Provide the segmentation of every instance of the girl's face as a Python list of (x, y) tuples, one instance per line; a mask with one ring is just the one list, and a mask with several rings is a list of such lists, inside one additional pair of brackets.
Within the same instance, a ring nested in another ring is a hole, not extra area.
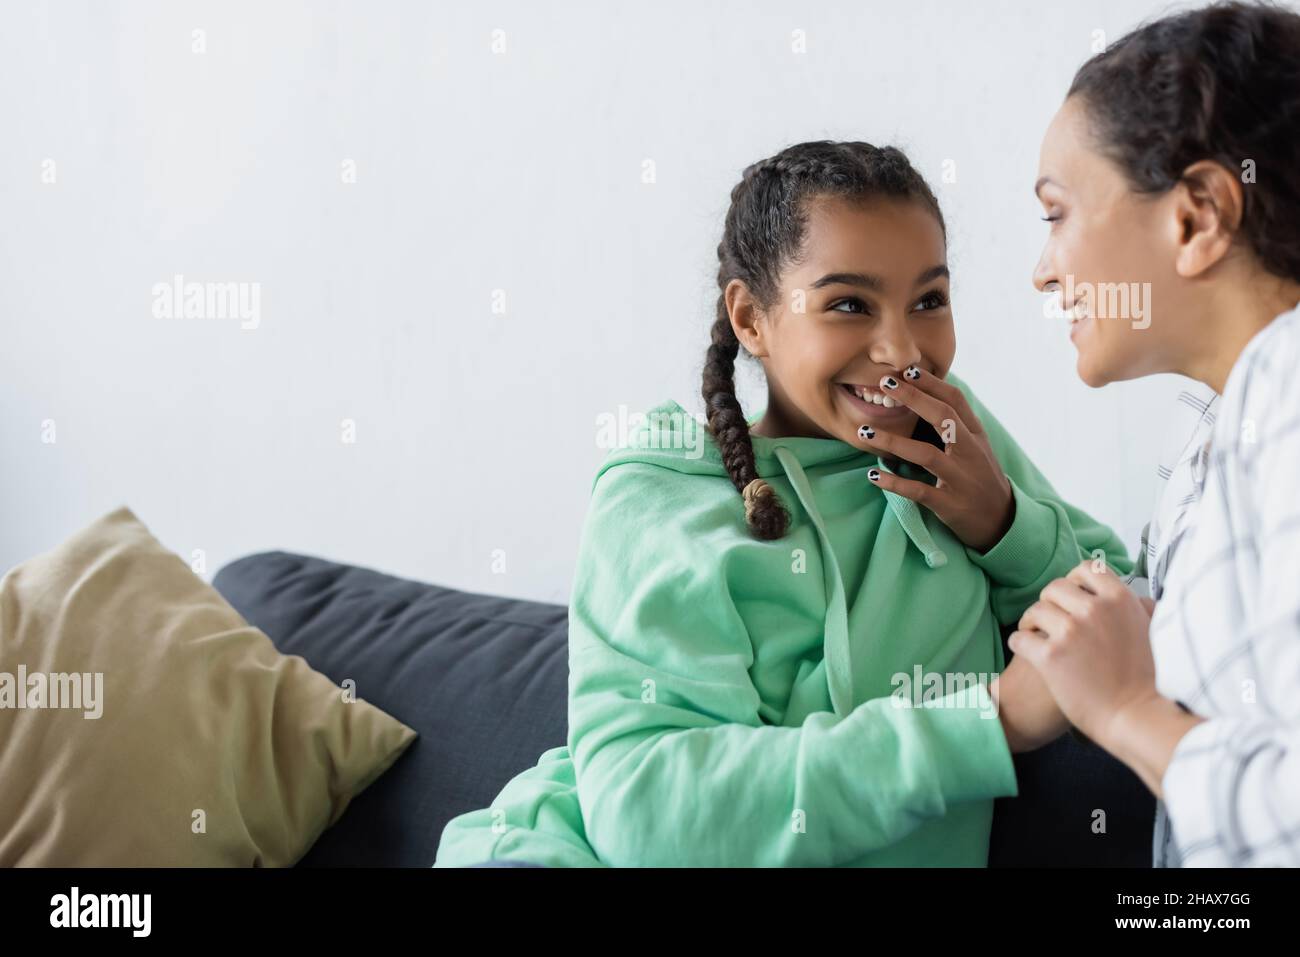
[(1077, 371), (1084, 382), (1093, 387), (1177, 368), (1181, 347), (1177, 337), (1190, 334), (1199, 303), (1176, 269), (1179, 224), (1175, 192), (1154, 198), (1133, 193), (1118, 166), (1096, 150), (1083, 105), (1071, 96), (1057, 112), (1043, 139), (1036, 190), (1051, 229), (1033, 276), (1033, 285), (1044, 293), (1058, 289), (1069, 326), (1069, 335), (1078, 352)]
[(917, 415), (906, 407), (878, 404), (871, 398), (886, 396), (878, 384), (886, 374), (898, 378), (913, 363), (941, 378), (946, 375), (956, 350), (944, 235), (936, 217), (917, 201), (881, 199), (856, 204), (837, 197), (816, 197), (808, 202), (804, 244), (798, 260), (787, 265), (781, 277), (781, 296), (770, 309), (761, 309), (738, 281), (729, 285), (727, 300), (733, 327), (744, 346), (762, 361), (769, 386), (769, 409), (752, 431), (760, 435), (830, 437), (861, 446), (857, 431), (864, 425), (909, 437), (917, 423)]

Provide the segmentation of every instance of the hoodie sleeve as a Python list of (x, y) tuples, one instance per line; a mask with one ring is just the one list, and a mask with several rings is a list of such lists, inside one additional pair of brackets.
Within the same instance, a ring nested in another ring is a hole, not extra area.
[(1084, 559), (1101, 557), (1116, 574), (1127, 577), (1134, 568), (1121, 539), (1109, 528), (1063, 499), (998, 421), (962, 381), (949, 374), (949, 379), (962, 390), (983, 426), (999, 462), (1011, 484), (1015, 507), (1013, 522), (1004, 537), (985, 554), (966, 547), (968, 558), (989, 576), (994, 614), (1003, 626), (1016, 623), (1027, 608), (1037, 600), (1042, 589), (1053, 580), (1065, 576)]
[(1013, 765), (1001, 725), (981, 684), (923, 707), (898, 707), (893, 697), (865, 701), (844, 718), (829, 712), (814, 712), (797, 728), (767, 724), (760, 718), (760, 696), (750, 678), (754, 649), (731, 596), (723, 559), (699, 560), (711, 537), (720, 534), (716, 509), (664, 500), (662, 472), (653, 466), (632, 464), (609, 470), (598, 480), (583, 531), (570, 611), (570, 744), (587, 839), (602, 861), (613, 866), (829, 866), (852, 862), (903, 837), (956, 802), (1017, 794)]

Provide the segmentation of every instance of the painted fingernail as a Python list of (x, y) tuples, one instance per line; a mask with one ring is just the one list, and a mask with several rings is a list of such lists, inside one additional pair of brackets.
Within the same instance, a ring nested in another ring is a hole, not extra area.
[(881, 387), (892, 390), (897, 388), (899, 384), (893, 377), (887, 376), (881, 380)]
[(860, 438), (867, 439), (873, 438), (875, 434), (875, 430), (869, 426), (863, 425), (858, 431), (858, 435)]
[(873, 482), (878, 482), (880, 477), (880, 471), (875, 468), (868, 469), (867, 477)]
[(910, 380), (917, 380), (920, 376), (920, 371), (918, 367), (914, 365), (907, 368), (904, 372), (904, 377)]

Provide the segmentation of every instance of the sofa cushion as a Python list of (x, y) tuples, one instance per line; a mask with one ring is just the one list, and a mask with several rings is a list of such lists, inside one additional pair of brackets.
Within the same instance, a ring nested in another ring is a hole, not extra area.
[(249, 620), (268, 634), (282, 653), (300, 655), (336, 682), (355, 681), (356, 693), (417, 731), (419, 738), (384, 776), (354, 800), (346, 816), (324, 834), (302, 861), (301, 866), (432, 866), (444, 825), (455, 815), (487, 806), (513, 776), (536, 763), (538, 755), (567, 739), (567, 609), (563, 606), (463, 592), (312, 557), (277, 551), (243, 557), (219, 570), (213, 585)]
[[(567, 609), (563, 606), (462, 592), (295, 554), (270, 552), (241, 559), (221, 570), (213, 583), (251, 621), (268, 633), (282, 651), (301, 655), (336, 681), (355, 678), (359, 693), (419, 732), (420, 737), (393, 769), (355, 800), (347, 815), (317, 843), (302, 865), (431, 865), (446, 821), (464, 812), (488, 807), (511, 778), (534, 765), (546, 750), (567, 743)], [(1015, 757), (1020, 796), (996, 800), (989, 858), (990, 866), (1150, 866), (1154, 800), (1135, 775), (1108, 754), (1067, 735), (1043, 749)], [(1095, 809), (1106, 811), (1106, 833), (1092, 831)]]
[(345, 812), (351, 798), (385, 771), (412, 741), (412, 731), (364, 700), (353, 700), (300, 657), (284, 656), (178, 556), (164, 547), (128, 509), (120, 507), (47, 552), (15, 566), (0, 582), (0, 866), (155, 867), (290, 866)]

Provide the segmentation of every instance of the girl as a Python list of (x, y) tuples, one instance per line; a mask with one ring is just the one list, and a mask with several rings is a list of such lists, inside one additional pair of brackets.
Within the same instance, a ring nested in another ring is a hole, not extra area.
[(1158, 798), (1155, 865), (1300, 865), (1300, 594), (1300, 502), (1295, 493), (1300, 457), (1300, 192), (1300, 15), (1282, 8), (1222, 4), (1154, 22), (1121, 39), (1082, 67), (1043, 140), (1038, 187), (1052, 230), (1033, 279), (1039, 288), (1096, 289), (1104, 282), (1147, 283), (1150, 314), (1139, 324), (1101, 315), (1095, 296), (1070, 296), (1079, 375), (1092, 386), (1169, 371), (1198, 379), (1221, 397), (1176, 467), (1161, 502), (1148, 554), (1155, 613), (1112, 577), (1083, 567), (1050, 584), (1021, 620), (1012, 646), (1039, 669), (1075, 726), (1132, 768)]
[[(857, 142), (809, 142), (752, 165), (732, 193), (719, 252), (719, 299), (702, 377), (707, 429), (672, 400), (651, 411), (636, 438), (610, 455), (595, 475), (570, 604), (569, 738), (507, 784), (491, 807), (451, 819), (443, 832), (436, 867), (510, 859), (546, 864), (640, 866), (985, 865), (994, 797), (1018, 793), (1010, 754), (1049, 742), (1068, 727), (1031, 667), (1004, 668), (999, 626), (1013, 624), (1043, 587), (1090, 555), (1123, 573), (1132, 568), (1116, 535), (1060, 498), (1005, 431), (949, 368), (955, 349), (943, 219), (931, 190), (898, 150)], [(734, 394), (733, 366), (741, 348), (762, 362), (769, 391), (767, 408), (747, 421)]]

